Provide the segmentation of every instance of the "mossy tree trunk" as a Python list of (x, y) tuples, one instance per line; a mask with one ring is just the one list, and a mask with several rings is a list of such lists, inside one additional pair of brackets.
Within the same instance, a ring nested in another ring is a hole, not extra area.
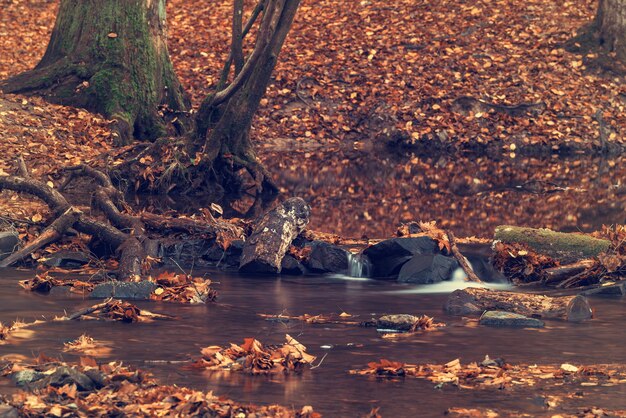
[[(238, 64), (237, 56), (242, 57), (240, 36), (245, 36), (251, 23), (241, 31), (241, 22), (233, 21), (233, 41), (231, 57), (224, 71), (229, 71), (231, 58), (235, 60), (234, 78), (231, 83), (205, 99), (198, 113), (196, 146), (201, 150), (203, 167), (224, 176), (220, 181), (228, 183), (230, 175), (243, 168), (247, 170), (255, 181), (256, 192), (275, 191), (275, 187), (264, 167), (259, 162), (249, 137), (249, 133), (253, 118), (270, 81), (279, 54), (293, 21), (300, 0), (268, 0), (259, 3), (263, 16), (257, 34), (255, 47), (243, 64)], [(234, 15), (238, 14), (236, 1)]]
[[(98, 112), (116, 121), (114, 133), (118, 135), (117, 142), (121, 144), (127, 143), (134, 137), (141, 139), (155, 139), (175, 130), (166, 121), (176, 119), (175, 114), (186, 110), (188, 103), (171, 64), (166, 43), (166, 23), (165, 0), (62, 0), (51, 38), (44, 56), (35, 69), (18, 75), (0, 84), (3, 91), (8, 93), (41, 94), (54, 102), (82, 107)], [(185, 127), (180, 123), (176, 128), (180, 131)]]

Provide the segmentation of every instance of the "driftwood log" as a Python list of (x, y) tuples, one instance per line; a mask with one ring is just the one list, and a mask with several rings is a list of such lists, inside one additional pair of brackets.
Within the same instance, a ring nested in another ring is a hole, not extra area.
[(457, 290), (451, 293), (445, 305), (446, 312), (455, 315), (464, 315), (481, 314), (485, 311), (496, 310), (510, 312), (536, 318), (561, 319), (572, 321), (580, 321), (592, 318), (592, 310), (586, 298), (579, 295), (571, 296), (551, 297), (543, 295), (518, 293), (480, 288), (467, 288)]
[(282, 260), (292, 242), (309, 222), (310, 212), (310, 207), (303, 199), (295, 197), (287, 200), (272, 210), (266, 213), (256, 225), (254, 231), (247, 240), (243, 247), (239, 270), (243, 272), (270, 274), (280, 273)]
[(547, 255), (564, 263), (573, 263), (580, 260), (597, 256), (601, 253), (609, 249), (611, 241), (598, 239), (586, 235), (574, 233), (563, 233), (552, 231), (548, 229), (536, 229), (532, 228), (504, 225), (496, 227), (494, 239), (506, 243), (519, 243), (526, 244), (534, 250), (541, 254)]

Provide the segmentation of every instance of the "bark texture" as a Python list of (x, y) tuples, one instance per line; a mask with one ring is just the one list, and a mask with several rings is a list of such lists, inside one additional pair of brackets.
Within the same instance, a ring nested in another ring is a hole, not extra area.
[(444, 308), (448, 313), (457, 315), (480, 314), (488, 310), (505, 311), (536, 318), (563, 319), (573, 321), (578, 321), (592, 318), (592, 311), (586, 298), (580, 295), (570, 296), (552, 297), (541, 295), (499, 291), (481, 288), (467, 288), (457, 290), (450, 294)]
[(309, 222), (310, 207), (302, 198), (290, 198), (271, 211), (266, 213), (257, 224), (253, 232), (243, 247), (239, 270), (243, 272), (271, 274), (280, 273), (282, 260), (292, 242)]
[(595, 24), (599, 43), (610, 52), (615, 52), (621, 61), (626, 62), (626, 1), (622, 0), (600, 0), (596, 16)]
[(188, 104), (170, 61), (166, 41), (166, 25), (165, 0), (62, 0), (50, 41), (44, 56), (35, 69), (16, 76), (0, 84), (3, 91), (9, 93), (40, 94), (54, 102), (82, 107), (98, 112), (116, 121), (115, 129), (119, 143), (126, 143), (134, 136), (141, 139), (155, 139), (168, 133), (166, 118), (174, 114), (186, 110)]

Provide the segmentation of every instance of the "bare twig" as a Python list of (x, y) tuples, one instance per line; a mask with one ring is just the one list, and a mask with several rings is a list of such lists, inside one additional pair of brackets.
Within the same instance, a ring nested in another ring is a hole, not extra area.
[(466, 280), (479, 283), (483, 283), (480, 279), (475, 273), (465, 257), (461, 254), (456, 244), (455, 238), (453, 234), (450, 230), (446, 230), (446, 234), (448, 237), (449, 242), (451, 251), (454, 257), (459, 263), (461, 267), (467, 275), (467, 279)]

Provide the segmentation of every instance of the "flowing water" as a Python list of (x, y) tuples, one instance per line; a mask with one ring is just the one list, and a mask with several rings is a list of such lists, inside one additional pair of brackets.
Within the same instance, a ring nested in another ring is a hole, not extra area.
[[(429, 381), (413, 379), (384, 380), (347, 374), (347, 370), (366, 367), (367, 363), (382, 358), (410, 363), (447, 362), (459, 357), (464, 362), (501, 357), (511, 362), (562, 364), (626, 363), (624, 322), (626, 303), (625, 299), (592, 299), (596, 319), (584, 323), (548, 322), (546, 329), (499, 329), (471, 326), (460, 318), (446, 315), (442, 309), (447, 293), (462, 282), (446, 283), (447, 287), (419, 286), (341, 276), (331, 277), (271, 278), (253, 277), (206, 272), (216, 283), (220, 302), (198, 306), (145, 302), (137, 303), (144, 309), (178, 316), (177, 320), (140, 324), (106, 323), (88, 321), (44, 324), (33, 328), (32, 335), (0, 346), (0, 356), (10, 355), (35, 356), (42, 352), (72, 361), (76, 356), (61, 352), (63, 343), (86, 333), (96, 339), (109, 341), (112, 351), (102, 359), (119, 360), (150, 370), (163, 382), (207, 390), (240, 401), (262, 404), (276, 403), (298, 407), (309, 404), (326, 417), (358, 417), (378, 406), (384, 417), (416, 417), (441, 416), (448, 407), (483, 407), (522, 411), (535, 416), (553, 416), (544, 406), (544, 396), (555, 391), (520, 388), (512, 391), (458, 389), (451, 387), (437, 389)], [(203, 346), (243, 342), (245, 337), (254, 337), (265, 343), (282, 343), (286, 332), (307, 346), (309, 352), (323, 359), (319, 367), (295, 376), (250, 376), (183, 370), (180, 364), (154, 363), (161, 360), (176, 361), (198, 356)], [(366, 321), (374, 314), (393, 313), (427, 314), (449, 325), (443, 329), (395, 342), (382, 339), (374, 329), (340, 325), (309, 325), (298, 322), (280, 322), (264, 320), (257, 313), (298, 315), (302, 314), (339, 313), (344, 311)], [(40, 295), (18, 288), (17, 280), (31, 277), (31, 272), (4, 270), (0, 279), (0, 322), (49, 318), (95, 303), (74, 296)], [(604, 387), (572, 386), (559, 392), (582, 392), (585, 396), (567, 401), (570, 406), (596, 406), (615, 409), (626, 408), (626, 386)], [(0, 393), (14, 390), (6, 379), (0, 379)], [(445, 293), (431, 293), (434, 289)]]

